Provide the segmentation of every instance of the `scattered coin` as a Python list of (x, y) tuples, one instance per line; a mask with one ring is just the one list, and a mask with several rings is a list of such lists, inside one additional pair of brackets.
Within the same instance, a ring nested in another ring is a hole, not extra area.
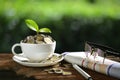
[(59, 68), (49, 68), (51, 69), (46, 69), (43, 71), (47, 71), (49, 73), (53, 73), (65, 75), (71, 75), (72, 73), (68, 71), (64, 71), (63, 69)]
[(55, 73), (53, 69), (49, 69), (48, 72), (49, 73)]
[(58, 68), (53, 68), (55, 74), (56, 73), (62, 73), (64, 71), (62, 69)]
[(63, 71), (62, 74), (65, 75), (71, 75), (72, 73), (67, 71)]

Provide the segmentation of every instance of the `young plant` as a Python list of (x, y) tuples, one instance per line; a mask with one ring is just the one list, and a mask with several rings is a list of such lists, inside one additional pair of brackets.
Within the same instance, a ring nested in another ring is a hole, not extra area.
[(37, 34), (42, 33), (51, 33), (51, 30), (48, 28), (40, 28), (39, 30), (39, 27), (35, 21), (30, 19), (26, 19), (25, 22), (26, 24), (31, 30), (36, 31)]

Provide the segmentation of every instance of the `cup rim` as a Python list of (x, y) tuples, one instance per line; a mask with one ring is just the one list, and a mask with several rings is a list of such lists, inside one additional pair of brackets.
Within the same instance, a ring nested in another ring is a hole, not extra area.
[(39, 44), (29, 43), (25, 43), (21, 41), (20, 40), (20, 44), (25, 44), (36, 45), (43, 45), (54, 44), (56, 43), (55, 39), (52, 43), (49, 43), (45, 44), (47, 43), (43, 44)]

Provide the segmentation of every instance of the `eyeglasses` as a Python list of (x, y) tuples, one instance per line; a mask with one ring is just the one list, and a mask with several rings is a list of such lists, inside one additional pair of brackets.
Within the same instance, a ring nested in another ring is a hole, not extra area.
[[(110, 47), (99, 44), (94, 43), (92, 42), (88, 42), (88, 40), (85, 44), (85, 51), (89, 51), (91, 56), (92, 55), (94, 56), (94, 60), (98, 54), (98, 56), (100, 56), (104, 57), (103, 62), (104, 63), (106, 56), (109, 55), (117, 57), (119, 57), (120, 60), (120, 52), (119, 52), (114, 49)], [(95, 54), (94, 53), (95, 51)], [(88, 57), (88, 56), (87, 55), (87, 57)], [(93, 55), (93, 54), (94, 54), (94, 55)]]

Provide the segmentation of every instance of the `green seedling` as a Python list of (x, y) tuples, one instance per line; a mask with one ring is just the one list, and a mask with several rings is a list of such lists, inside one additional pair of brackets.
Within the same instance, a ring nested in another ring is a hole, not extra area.
[(26, 19), (25, 22), (26, 24), (31, 30), (36, 31), (37, 34), (42, 33), (51, 33), (51, 30), (48, 28), (40, 28), (39, 30), (39, 27), (35, 21), (30, 19)]

